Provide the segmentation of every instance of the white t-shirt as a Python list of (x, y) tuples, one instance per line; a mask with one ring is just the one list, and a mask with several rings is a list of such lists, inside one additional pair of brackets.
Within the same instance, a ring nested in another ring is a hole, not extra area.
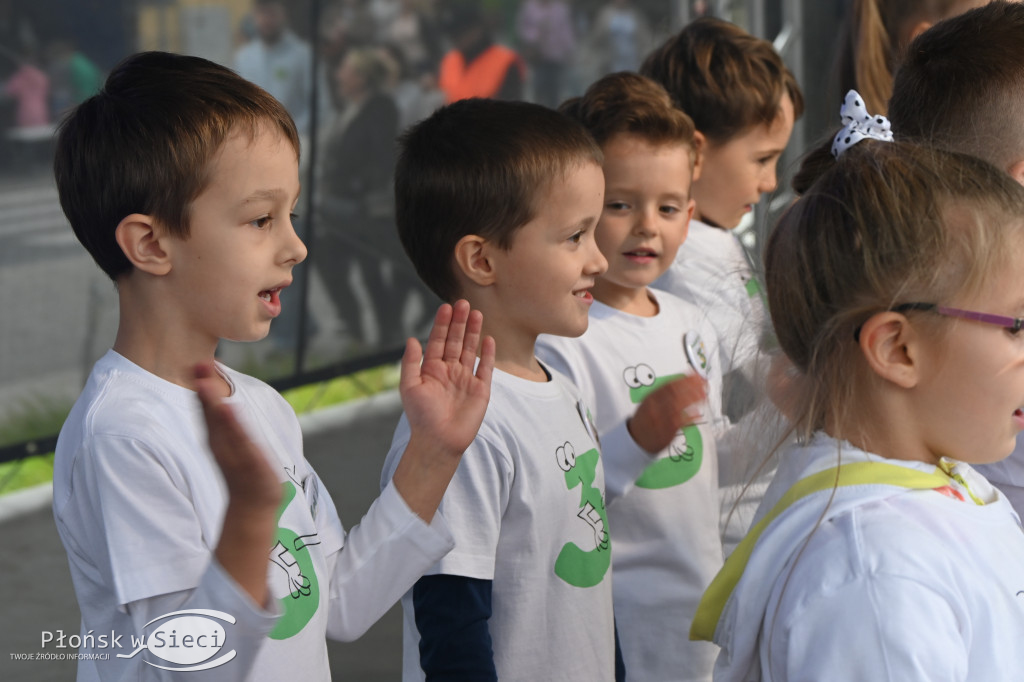
[[(697, 220), (691, 220), (688, 235), (671, 266), (652, 286), (669, 292), (695, 305), (707, 318), (717, 332), (721, 370), (724, 379), (723, 412), (731, 417), (736, 427), (728, 433), (723, 432), (719, 440), (719, 477), (722, 488), (722, 530), (727, 554), (743, 536), (769, 482), (774, 468), (774, 461), (765, 461), (766, 453), (774, 444), (776, 433), (760, 438), (768, 426), (777, 427), (774, 411), (764, 393), (763, 378), (767, 370), (767, 359), (760, 354), (761, 342), (769, 324), (763, 288), (753, 272), (744, 248), (732, 231), (711, 226)], [(751, 406), (760, 406), (758, 410), (750, 411)]]
[[(611, 549), (604, 499), (605, 476), (592, 422), (576, 388), (555, 371), (549, 382), (532, 382), (496, 369), (493, 374), (490, 402), (477, 437), (465, 454), (440, 506), (455, 538), (455, 548), (428, 572), (492, 580), (492, 614), (488, 622), (498, 678), (504, 682), (611, 680), (614, 668), (614, 636), (611, 575)], [(419, 657), (419, 640), (411, 591), (402, 600), (405, 620), (403, 680), (424, 680)], [(382, 484), (389, 482), (410, 434), (403, 414), (382, 474)]]
[(654, 681), (709, 681), (718, 648), (707, 642), (690, 642), (688, 636), (692, 618), (703, 592), (722, 565), (723, 553), (719, 530), (719, 499), (715, 430), (721, 426), (721, 376), (716, 357), (717, 336), (703, 314), (693, 306), (665, 292), (652, 292), (661, 308), (653, 318), (630, 315), (595, 301), (591, 309), (589, 329), (579, 339), (542, 335), (538, 341), (538, 356), (579, 385), (586, 400), (592, 401), (606, 464), (620, 455), (605, 437), (627, 421), (647, 394), (665, 382), (696, 373), (708, 378), (708, 403), (704, 408), (704, 423), (683, 429), (669, 447), (657, 454), (631, 489), (609, 507), (614, 554), (613, 593), (619, 638), (628, 679)]
[[(424, 571), (451, 547), (452, 540), (439, 515), (429, 527), (410, 511), (394, 488), (385, 491), (347, 538), (330, 496), (302, 455), (302, 435), (294, 412), (278, 393), (264, 383), (221, 366), (217, 368), (233, 387), (230, 402), (249, 433), (279, 469), (284, 495), (267, 567), (272, 604), (264, 611), (225, 573), (214, 558), (227, 502), (226, 486), (206, 442), (206, 430), (195, 393), (151, 374), (111, 350), (95, 366), (59, 437), (55, 460), (53, 507), (58, 530), (66, 550), (82, 617), (82, 633), (119, 635), (120, 642), (94, 640), (80, 651), (110, 656), (105, 660), (80, 660), (78, 680), (151, 679), (180, 675), (185, 664), (156, 654), (175, 652), (157, 645), (182, 647), (191, 622), (161, 619), (177, 611), (203, 609), (221, 612), (210, 621), (224, 629), (217, 658), (235, 650), (234, 658), (202, 672), (188, 672), (189, 679), (239, 680), (330, 679), (325, 636), (352, 640), (377, 620)], [(132, 638), (147, 638), (148, 648), (127, 659), (116, 656), (133, 652)], [(171, 667), (167, 673), (154, 665)]]
[[(1024, 666), (1024, 538), (1019, 519), (1005, 498), (969, 465), (949, 463), (956, 481), (923, 463), (881, 458), (842, 443), (843, 466), (867, 463), (938, 475), (939, 488), (916, 490), (878, 482), (822, 489), (785, 508), (763, 531), (717, 626), (714, 639), (724, 647), (715, 670), (715, 682), (762, 680), (898, 681), (923, 680), (943, 682), (1018, 679)], [(839, 443), (820, 434), (807, 446), (783, 453), (779, 471), (765, 498), (765, 509), (794, 485), (838, 464)]]
[(691, 220), (687, 238), (679, 249), (675, 260), (662, 276), (654, 282), (653, 287), (667, 291), (693, 304), (706, 315), (717, 332), (723, 376), (735, 370), (745, 371), (746, 365), (756, 361), (767, 319), (763, 289), (753, 273), (743, 247), (732, 231), (717, 228), (696, 220)]

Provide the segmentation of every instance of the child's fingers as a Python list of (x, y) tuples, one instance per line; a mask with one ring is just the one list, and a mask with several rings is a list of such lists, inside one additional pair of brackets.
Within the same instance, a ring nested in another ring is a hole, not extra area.
[(453, 305), (451, 318), (447, 332), (443, 360), (447, 362), (459, 362), (463, 352), (463, 344), (466, 333), (468, 320), (470, 313), (470, 304), (465, 299), (460, 299)]
[[(419, 379), (421, 370), (421, 364), (423, 357), (423, 351), (417, 339), (409, 337), (406, 342), (406, 347), (402, 357), (401, 364), (399, 384), (400, 392), (404, 391), (417, 383)], [(433, 330), (431, 334), (433, 337)]]
[(422, 356), (428, 359), (441, 358), (444, 356), (445, 346), (449, 332), (449, 326), (451, 322), (453, 314), (453, 307), (446, 303), (438, 308), (433, 325), (430, 332), (425, 349)]
[(483, 339), (481, 347), (480, 361), (477, 367), (476, 374), (477, 378), (484, 382), (489, 386), (491, 381), (492, 372), (494, 367), (496, 350), (496, 343), (494, 337), (488, 336)]
[(482, 328), (483, 316), (481, 312), (477, 310), (470, 310), (467, 322), (465, 336), (463, 340), (462, 349), (460, 360), (461, 364), (471, 369), (476, 360), (476, 355), (477, 347), (480, 342), (480, 336)]
[(246, 451), (255, 447), (251, 442), (248, 435), (236, 417), (230, 405), (223, 402), (216, 393), (216, 384), (213, 379), (214, 373), (212, 365), (205, 363), (196, 366), (194, 370), (196, 391), (201, 404), (207, 428), (210, 447), (217, 461), (223, 466), (230, 466), (242, 457)]

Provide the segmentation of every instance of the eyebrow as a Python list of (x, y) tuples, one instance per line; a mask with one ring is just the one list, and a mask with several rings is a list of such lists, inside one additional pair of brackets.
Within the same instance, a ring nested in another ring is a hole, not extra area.
[[(253, 192), (241, 202), (243, 205), (258, 201), (276, 201), (286, 197), (287, 195), (283, 189), (278, 188), (276, 189), (260, 189)], [(301, 185), (299, 189), (299, 194), (301, 194)]]
[(599, 218), (594, 216), (589, 216), (571, 225), (569, 229), (575, 232), (576, 230), (589, 228), (590, 227), (598, 222)]

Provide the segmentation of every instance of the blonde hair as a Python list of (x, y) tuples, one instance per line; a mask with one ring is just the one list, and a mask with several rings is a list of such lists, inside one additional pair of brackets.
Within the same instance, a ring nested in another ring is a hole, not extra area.
[(858, 90), (866, 102), (869, 111), (884, 112), (893, 89), (893, 75), (909, 41), (910, 31), (917, 22), (935, 23), (956, 13), (957, 6), (963, 4), (964, 0), (853, 0), (847, 13), (844, 39), (841, 43), (838, 63), (840, 95), (852, 88)]
[[(865, 398), (861, 354), (855, 339), (857, 330), (871, 315), (909, 301), (942, 303), (961, 293), (975, 293), (1016, 251), (1010, 247), (1024, 225), (1024, 189), (999, 169), (975, 157), (909, 143), (864, 141), (844, 152), (781, 217), (767, 243), (765, 258), (766, 280), (771, 317), (780, 346), (802, 375), (795, 413), (790, 415), (798, 438), (805, 438), (827, 426), (834, 429), (844, 422), (845, 410)], [(935, 324), (936, 333), (943, 328), (923, 317), (922, 324)], [(833, 433), (838, 438), (849, 438), (851, 434)]]

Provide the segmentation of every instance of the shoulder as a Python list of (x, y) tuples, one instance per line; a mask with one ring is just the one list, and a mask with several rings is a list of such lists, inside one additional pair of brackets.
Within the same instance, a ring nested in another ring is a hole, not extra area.
[(198, 402), (193, 405), (189, 398), (195, 397), (191, 391), (162, 380), (134, 365), (122, 357), (111, 352), (97, 362), (69, 418), (77, 420), (86, 437), (100, 435), (121, 435), (125, 437), (159, 441), (168, 430), (174, 431), (183, 426), (180, 422), (193, 412), (197, 417), (199, 412)]
[(232, 383), (236, 399), (244, 402), (246, 407), (253, 410), (275, 428), (285, 428), (292, 431), (301, 432), (297, 416), (293, 408), (277, 390), (261, 380), (237, 371), (223, 365), (218, 364), (219, 368)]

